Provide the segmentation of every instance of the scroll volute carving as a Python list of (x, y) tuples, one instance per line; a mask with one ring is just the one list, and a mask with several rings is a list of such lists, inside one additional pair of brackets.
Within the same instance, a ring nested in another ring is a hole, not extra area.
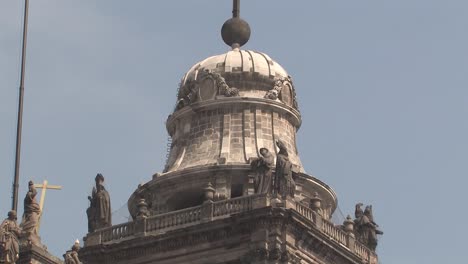
[(188, 105), (189, 105), (197, 100), (198, 90), (198, 84), (196, 81), (190, 80), (183, 84), (181, 83), (179, 87), (180, 91), (177, 103), (176, 104), (176, 110), (178, 110)]

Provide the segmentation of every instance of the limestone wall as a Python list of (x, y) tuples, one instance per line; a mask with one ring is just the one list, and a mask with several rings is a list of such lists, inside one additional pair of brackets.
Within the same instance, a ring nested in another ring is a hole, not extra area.
[(276, 111), (270, 107), (252, 105), (248, 107), (237, 107), (231, 104), (231, 107), (198, 111), (192, 113), (177, 121), (172, 141), (172, 147), (166, 167), (166, 171), (173, 171), (196, 166), (216, 164), (247, 164), (250, 158), (258, 157), (259, 149), (265, 147), (276, 156), (275, 140), (280, 139), (285, 143), (289, 151), (291, 162), (302, 172), (302, 167), (296, 147), (296, 135), (297, 129), (285, 115)]

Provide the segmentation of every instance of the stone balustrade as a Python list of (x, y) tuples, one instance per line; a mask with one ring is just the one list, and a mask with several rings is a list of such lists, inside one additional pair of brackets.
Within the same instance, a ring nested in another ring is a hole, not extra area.
[(121, 224), (117, 225), (97, 231), (101, 234), (101, 242), (103, 243), (116, 240), (120, 240), (131, 236), (134, 234), (134, 222), (128, 222)]
[[(85, 246), (90, 246), (123, 240), (133, 236), (144, 235), (148, 233), (163, 232), (184, 226), (189, 226), (221, 218), (229, 217), (230, 215), (249, 211), (256, 209), (270, 206), (270, 198), (265, 195), (250, 195), (241, 197), (214, 202), (208, 201), (199, 206), (193, 207), (140, 219), (133, 221), (98, 230), (87, 235), (85, 242)], [(355, 239), (353, 233), (348, 233), (328, 220), (321, 217), (319, 213), (300, 203), (288, 200), (285, 204), (286, 209), (290, 209), (312, 222), (314, 227), (330, 238), (348, 249), (367, 263), (373, 264), (376, 263), (377, 258), (374, 252)]]
[(347, 245), (347, 241), (346, 237), (349, 235), (341, 229), (336, 227), (335, 226), (334, 224), (324, 219), (322, 227), (322, 231), (332, 239), (341, 244), (346, 245)]
[(197, 206), (189, 208), (180, 210), (158, 215), (156, 215), (146, 219), (146, 232), (150, 232), (167, 229), (173, 227), (177, 227), (183, 225), (191, 224), (200, 222), (201, 218), (201, 206)]
[(257, 195), (251, 195), (253, 196), (239, 197), (220, 201), (216, 202), (213, 203), (213, 216), (214, 218), (222, 216), (228, 216), (228, 215), (252, 210), (253, 198), (256, 197), (260, 197)]
[(348, 233), (339, 227), (335, 226), (333, 223), (328, 220), (322, 218), (320, 214), (300, 203), (295, 203), (295, 211), (309, 220), (314, 223), (317, 228), (330, 238), (340, 244), (343, 245), (349, 249), (355, 254), (368, 263), (377, 263), (377, 258), (375, 253), (358, 241), (355, 240), (353, 233)]
[(354, 253), (355, 253), (363, 259), (365, 260), (369, 260), (371, 252), (370, 251), (367, 247), (362, 244), (358, 242), (355, 243)]

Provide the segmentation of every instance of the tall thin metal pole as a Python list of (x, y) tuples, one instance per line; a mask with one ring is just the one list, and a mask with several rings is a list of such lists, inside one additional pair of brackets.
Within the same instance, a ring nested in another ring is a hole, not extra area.
[(22, 57), (21, 66), (21, 71), (19, 92), (18, 115), (17, 125), (16, 146), (15, 171), (13, 185), (12, 210), (17, 211), (18, 203), (18, 199), (20, 164), (21, 141), (22, 131), (23, 103), (24, 93), (25, 66), (26, 62), (26, 56), (27, 34), (28, 18), (29, 0), (25, 0), (24, 14), (23, 33)]
[(240, 14), (240, 0), (233, 0), (233, 16), (234, 18), (238, 18)]

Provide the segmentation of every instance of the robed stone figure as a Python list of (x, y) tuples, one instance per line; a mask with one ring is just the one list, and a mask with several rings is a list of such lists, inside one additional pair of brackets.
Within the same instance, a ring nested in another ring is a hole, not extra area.
[(270, 153), (268, 149), (264, 148), (260, 148), (260, 158), (254, 158), (251, 162), (251, 169), (255, 172), (254, 185), (254, 192), (257, 194), (262, 194), (271, 193), (272, 187), (273, 169), (275, 165), (274, 162), (274, 156)]
[(95, 182), (96, 184), (92, 191), (92, 195), (87, 197), (90, 202), (90, 206), (87, 210), (88, 220), (88, 232), (93, 232), (98, 229), (112, 226), (111, 219), (111, 206), (109, 193), (108, 193), (103, 184), (104, 182), (104, 178), (101, 173), (96, 175)]
[(28, 187), (28, 191), (25, 197), (24, 202), (24, 209), (23, 218), (20, 226), (21, 226), (23, 232), (27, 234), (29, 240), (33, 240), (32, 238), (37, 235), (37, 229), (39, 222), (41, 211), (40, 207), (36, 200), (37, 192), (33, 182), (29, 181)]
[(19, 257), (19, 238), (21, 234), (21, 230), (17, 224), (17, 216), (16, 211), (11, 210), (8, 214), (8, 218), (3, 221), (0, 226), (0, 263), (11, 264), (15, 263)]
[(378, 243), (377, 235), (381, 235), (384, 233), (378, 229), (378, 225), (374, 222), (372, 209), (372, 205), (367, 206), (363, 212), (361, 208), (362, 203), (356, 204), (355, 217), (356, 217), (355, 222), (355, 234), (357, 239), (361, 242), (367, 246), (372, 250), (375, 251)]
[(287, 148), (284, 142), (280, 140), (276, 140), (276, 144), (279, 149), (277, 156), (275, 174), (274, 189), (276, 193), (283, 197), (289, 196), (294, 198), (295, 188), (295, 183), (293, 179), (292, 172), (292, 164), (289, 159), (288, 152)]

